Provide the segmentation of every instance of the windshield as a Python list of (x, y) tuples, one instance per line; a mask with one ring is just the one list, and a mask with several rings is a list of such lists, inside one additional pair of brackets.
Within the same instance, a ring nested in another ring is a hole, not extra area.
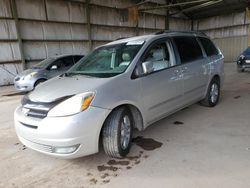
[(249, 47), (242, 53), (245, 55), (250, 55), (250, 47)]
[(89, 55), (81, 60), (67, 72), (68, 75), (73, 74), (80, 74), (97, 77), (110, 77), (123, 73), (127, 68), (130, 64), (140, 49), (143, 44), (143, 40), (141, 43), (136, 42), (134, 43), (130, 42), (126, 43), (118, 44), (110, 46), (104, 46), (99, 48), (95, 50)]
[(51, 62), (55, 60), (55, 58), (50, 58), (52, 57), (48, 58), (33, 66), (32, 68), (37, 69), (46, 68)]

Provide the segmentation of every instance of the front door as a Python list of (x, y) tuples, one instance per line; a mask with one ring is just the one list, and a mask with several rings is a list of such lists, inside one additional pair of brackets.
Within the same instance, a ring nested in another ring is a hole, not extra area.
[(48, 78), (51, 78), (59, 75), (64, 73), (65, 72), (74, 65), (73, 57), (71, 56), (67, 56), (56, 60), (52, 63), (51, 64), (47, 69), (48, 70), (47, 73)]
[(176, 66), (175, 56), (170, 42), (166, 39), (167, 40), (162, 40), (151, 45), (151, 46), (146, 52), (142, 59), (142, 62), (153, 62), (153, 72), (144, 76), (139, 79), (141, 79), (142, 97), (146, 114), (146, 120), (148, 124), (149, 124), (165, 116), (181, 106), (179, 102), (182, 96), (182, 83), (180, 75), (180, 71), (179, 66)]

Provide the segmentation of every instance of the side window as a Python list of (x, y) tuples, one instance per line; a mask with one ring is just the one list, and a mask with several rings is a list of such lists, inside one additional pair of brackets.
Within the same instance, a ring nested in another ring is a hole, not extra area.
[(68, 57), (63, 58), (63, 65), (65, 68), (69, 68), (74, 65), (73, 57), (72, 56), (68, 56)]
[(76, 63), (84, 56), (75, 56), (73, 57), (74, 59), (74, 63)]
[(165, 42), (161, 42), (152, 46), (146, 54), (144, 59), (143, 62), (152, 62), (153, 64), (153, 72), (168, 68), (175, 65), (175, 63), (173, 59), (173, 55), (170, 54), (170, 47), (169, 43)]
[(188, 62), (197, 60), (203, 58), (203, 56), (201, 48), (195, 37), (176, 37), (175, 36), (174, 41), (178, 50), (181, 62), (182, 63), (186, 63)]
[(201, 37), (199, 37), (199, 39), (208, 57), (209, 56), (218, 55), (219, 53), (217, 49), (214, 45), (209, 39)]
[(48, 68), (48, 70), (61, 70), (63, 67), (63, 60), (61, 59), (57, 59), (59, 60), (55, 60)]

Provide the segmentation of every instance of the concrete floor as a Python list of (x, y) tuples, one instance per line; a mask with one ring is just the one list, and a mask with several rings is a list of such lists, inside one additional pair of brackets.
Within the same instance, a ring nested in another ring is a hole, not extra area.
[[(10, 87), (0, 87), (0, 94), (0, 174), (0, 187), (85, 187), (117, 187), (122, 188), (133, 187), (154, 188), (158, 187), (199, 188), (228, 188), (232, 187), (243, 188), (250, 188), (250, 115), (250, 72), (242, 73), (237, 73), (233, 64), (225, 64), (226, 79), (220, 104), (214, 108), (208, 108), (202, 107), (196, 104), (156, 123), (143, 132), (137, 132), (136, 135), (141, 135), (146, 138), (151, 138), (164, 144), (161, 147), (152, 151), (146, 151), (138, 146), (133, 145), (130, 156), (136, 156), (122, 160), (127, 162), (116, 165), (112, 165), (118, 168), (115, 172), (114, 169), (103, 171), (98, 170), (98, 166), (107, 164), (110, 159), (102, 152), (88, 157), (72, 160), (64, 160), (52, 158), (28, 149), (21, 145), (16, 136), (13, 126), (13, 112), (20, 100), (21, 96), (1, 96), (3, 93), (12, 92)], [(175, 121), (183, 122), (183, 124), (174, 124)]]

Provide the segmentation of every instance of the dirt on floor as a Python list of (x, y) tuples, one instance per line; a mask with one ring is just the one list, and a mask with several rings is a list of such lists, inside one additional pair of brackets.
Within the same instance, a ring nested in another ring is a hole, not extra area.
[(22, 145), (17, 138), (15, 133), (13, 121), (13, 112), (17, 105), (19, 105), (22, 94), (18, 94), (13, 90), (13, 86), (0, 88), (0, 188), (17, 187), (21, 187), (25, 188), (34, 187), (42, 188), (47, 187), (94, 188), (98, 187), (119, 188), (137, 187), (150, 188), (164, 187), (171, 188), (250, 188), (250, 182), (250, 72), (238, 73), (234, 64), (225, 64), (225, 70), (226, 76), (221, 98), (219, 105), (214, 108), (206, 108), (199, 105), (195, 104), (168, 117), (152, 125), (142, 132), (136, 132), (134, 136), (132, 148), (130, 153), (125, 159), (112, 159), (106, 156), (102, 150), (97, 154), (72, 160), (65, 160), (53, 158), (39, 153), (29, 149)]

